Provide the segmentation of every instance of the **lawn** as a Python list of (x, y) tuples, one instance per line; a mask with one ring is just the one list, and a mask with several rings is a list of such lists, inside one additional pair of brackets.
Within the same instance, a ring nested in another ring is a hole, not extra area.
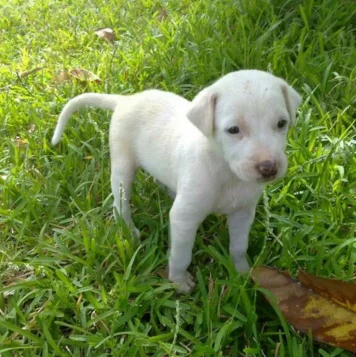
[[(208, 217), (199, 230), (190, 269), (198, 284), (190, 295), (177, 295), (169, 282), (161, 276), (167, 260), (169, 198), (145, 172), (139, 172), (132, 198), (134, 221), (143, 234), (141, 241), (133, 239), (125, 227), (113, 220), (107, 135), (110, 116), (106, 111), (85, 110), (72, 117), (60, 146), (51, 147), (50, 142), (59, 112), (68, 99), (83, 92), (131, 93), (150, 88), (172, 91), (191, 99), (199, 90), (224, 74), (238, 69), (255, 68), (269, 71), (286, 79), (303, 97), (298, 124), (289, 134), (289, 171), (284, 179), (268, 187), (258, 205), (256, 218), (250, 234), (249, 258), (252, 264), (273, 266), (296, 274), (298, 267), (321, 276), (353, 280), (356, 268), (355, 208), (356, 196), (356, 52), (355, 45), (356, 7), (354, 1), (318, 0), (223, 0), (219, 1), (199, 0), (66, 1), (0, 0), (0, 356), (270, 356), (274, 357), (351, 356), (350, 352), (313, 342), (310, 335), (298, 334), (267, 302), (254, 284), (236, 273), (228, 254), (228, 235), (225, 217), (214, 215)], [(64, 69), (83, 68), (97, 74), (103, 81), (82, 83), (75, 80), (61, 81), (55, 79)], [(105, 26), (114, 29), (118, 39), (111, 44), (97, 36), (94, 31)], [(22, 73), (38, 68), (34, 73)]]

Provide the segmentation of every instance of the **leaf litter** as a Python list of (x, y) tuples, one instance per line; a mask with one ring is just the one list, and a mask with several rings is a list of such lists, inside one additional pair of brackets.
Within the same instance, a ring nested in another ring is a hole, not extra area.
[(116, 39), (116, 35), (113, 29), (109, 28), (104, 28), (95, 31), (96, 35), (103, 39), (104, 39), (109, 42), (114, 42)]
[(74, 78), (75, 79), (81, 82), (92, 82), (101, 83), (102, 80), (95, 74), (85, 69), (81, 68), (74, 68), (70, 70), (66, 70), (62, 71), (59, 75), (55, 77), (54, 81), (57, 83), (63, 83), (70, 80)]
[[(277, 269), (266, 267), (258, 267), (253, 269), (252, 274), (252, 279), (262, 288), (270, 292), (277, 299), (276, 303), (287, 322), (303, 333), (311, 332), (314, 340), (343, 348), (352, 352), (356, 353), (356, 285), (333, 279), (329, 279), (317, 277), (302, 271), (298, 274), (299, 281), (292, 279), (288, 273), (278, 271)], [(274, 305), (274, 300), (269, 293), (263, 293), (270, 303)]]

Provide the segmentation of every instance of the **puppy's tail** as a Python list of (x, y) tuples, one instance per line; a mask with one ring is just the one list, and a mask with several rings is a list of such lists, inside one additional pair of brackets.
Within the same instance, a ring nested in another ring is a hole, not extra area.
[(85, 106), (90, 106), (97, 107), (114, 111), (119, 101), (120, 95), (106, 94), (89, 93), (85, 93), (74, 98), (69, 101), (64, 107), (59, 117), (55, 131), (51, 141), (52, 145), (56, 145), (60, 140), (63, 133), (65, 127), (70, 116), (76, 111), (80, 109)]

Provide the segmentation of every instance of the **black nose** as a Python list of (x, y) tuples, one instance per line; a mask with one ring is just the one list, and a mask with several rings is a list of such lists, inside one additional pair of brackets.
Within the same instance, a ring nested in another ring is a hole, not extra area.
[(276, 175), (277, 173), (277, 168), (276, 163), (275, 163), (271, 161), (267, 160), (258, 164), (257, 169), (261, 174), (264, 178), (270, 178)]

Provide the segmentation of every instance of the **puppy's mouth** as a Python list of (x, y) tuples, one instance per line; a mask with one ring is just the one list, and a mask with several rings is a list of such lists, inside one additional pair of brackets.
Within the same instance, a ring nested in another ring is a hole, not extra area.
[(231, 170), (235, 173), (235, 175), (243, 181), (249, 183), (266, 184), (273, 183), (285, 175), (283, 175), (283, 171), (284, 170), (279, 167), (274, 171), (276, 172), (268, 172), (270, 173), (264, 175), (260, 172), (254, 168), (249, 168), (246, 170), (240, 167), (235, 167), (235, 168)]
[(269, 177), (265, 177), (261, 176), (257, 179), (257, 182), (264, 183), (271, 183), (275, 181), (279, 178), (278, 174), (276, 174), (274, 175)]
[(265, 178), (253, 172), (244, 172), (243, 170), (235, 169), (236, 170), (232, 170), (237, 177), (242, 181), (246, 182), (247, 183), (256, 183), (260, 184), (267, 183), (272, 179)]
[(241, 180), (249, 183), (254, 182), (260, 184), (269, 184), (274, 182), (281, 178), (282, 177), (278, 174), (280, 173), (278, 172), (275, 174), (267, 177), (259, 174), (258, 173), (254, 174), (247, 175), (239, 173), (237, 175)]

